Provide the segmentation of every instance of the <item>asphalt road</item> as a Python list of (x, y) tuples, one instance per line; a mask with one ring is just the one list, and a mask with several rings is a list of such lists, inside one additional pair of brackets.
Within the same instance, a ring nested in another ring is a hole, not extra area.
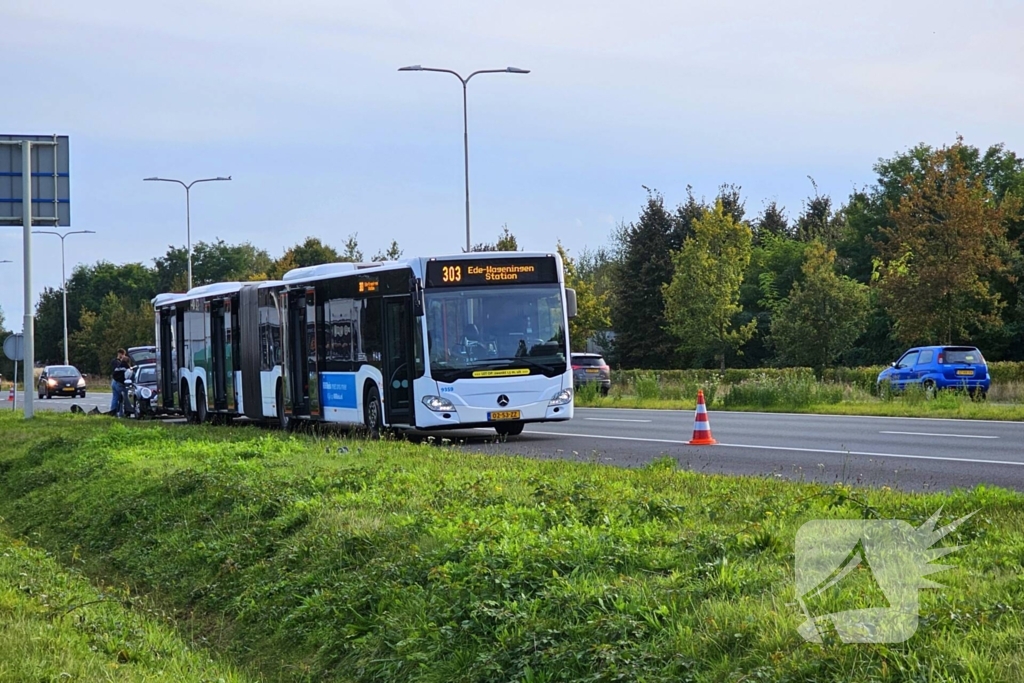
[[(708, 415), (717, 446), (687, 446), (693, 430), (693, 411), (576, 408), (575, 419), (564, 423), (527, 425), (523, 435), (499, 441), (492, 430), (469, 430), (409, 435), (413, 441), (446, 439), (478, 452), (515, 454), (545, 459), (567, 459), (631, 467), (641, 466), (666, 455), (676, 459), (681, 468), (702, 472), (781, 477), (785, 479), (889, 487), (907, 490), (942, 490), (988, 484), (1024, 491), (1024, 423), (920, 418), (857, 417), (771, 413), (712, 412)], [(104, 411), (109, 410), (110, 394), (91, 394), (84, 399), (35, 400), (36, 409), (68, 411), (77, 402), (87, 413), (95, 406)]]
[(703, 472), (766, 476), (831, 483), (839, 481), (856, 485), (885, 486), (907, 490), (942, 490), (986, 483), (1024, 491), (1024, 423), (916, 418), (856, 417), (770, 413), (710, 412), (710, 424), (717, 446), (687, 446), (693, 430), (693, 411), (678, 411), (576, 408), (575, 418), (567, 423), (528, 425), (523, 434), (500, 444), (485, 430), (445, 433), (444, 437), (467, 440), (466, 446), (484, 452), (516, 453), (532, 457), (573, 459), (630, 467), (640, 466), (665, 455), (675, 458), (682, 468)]
[[(93, 407), (97, 407), (104, 412), (109, 411), (111, 399), (111, 393), (88, 392), (85, 398), (70, 398), (57, 396), (51, 399), (41, 399), (34, 397), (33, 406), (36, 411), (43, 410), (50, 410), (60, 412), (69, 412), (73, 404), (79, 405), (86, 412), (92, 411)], [(22, 395), (19, 391), (18, 398), (18, 409), (22, 408)], [(11, 409), (11, 403), (7, 402), (6, 408)]]

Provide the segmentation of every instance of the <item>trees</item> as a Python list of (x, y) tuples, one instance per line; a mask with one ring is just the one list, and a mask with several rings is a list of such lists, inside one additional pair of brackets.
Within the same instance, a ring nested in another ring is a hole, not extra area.
[(386, 251), (378, 251), (377, 254), (372, 257), (371, 261), (375, 262), (392, 261), (399, 260), (404, 252), (399, 247), (397, 241), (393, 239), (389, 247)]
[(873, 276), (883, 306), (895, 322), (895, 336), (906, 343), (927, 342), (949, 343), (967, 341), (981, 328), (1001, 326), (1000, 313), (1005, 304), (992, 285), (991, 278), (1005, 272), (1006, 227), (1003, 221), (1017, 211), (1015, 206), (998, 203), (980, 175), (972, 173), (964, 161), (965, 149), (959, 138), (955, 144), (927, 154), (916, 173), (908, 173), (903, 180), (903, 194), (889, 214), (894, 227), (883, 229)]
[(610, 323), (606, 293), (597, 293), (594, 281), (583, 278), (574, 259), (569, 256), (567, 251), (559, 241), (556, 247), (563, 262), (565, 278), (565, 287), (575, 289), (577, 304), (577, 316), (569, 320), (569, 338), (573, 351), (586, 351), (587, 342), (594, 336), (595, 332), (607, 329)]
[(495, 243), (478, 243), (471, 248), (470, 252), (508, 251), (519, 251), (519, 246), (516, 238), (505, 224)]
[(615, 355), (618, 363), (628, 368), (657, 368), (674, 367), (676, 357), (674, 341), (666, 329), (664, 286), (672, 280), (673, 267), (670, 238), (678, 224), (666, 210), (662, 196), (648, 189), (648, 198), (637, 222), (624, 226), (619, 233), (621, 260), (616, 270), (617, 276), (612, 293), (611, 321), (616, 332)]
[[(98, 311), (106, 295), (111, 293), (132, 303), (148, 302), (158, 293), (156, 272), (140, 263), (116, 264), (102, 261), (91, 265), (77, 265), (67, 281), (68, 319), (69, 337), (81, 327), (80, 318), (82, 310)], [(57, 362), (63, 359), (63, 301), (60, 289), (45, 288), (40, 296), (36, 310), (36, 344), (37, 358), (43, 362)]]
[[(307, 236), (304, 241), (289, 248), (273, 263), (268, 272), (268, 276), (273, 279), (280, 279), (287, 272), (292, 269), (339, 262), (363, 262), (363, 252), (358, 248), (357, 234), (353, 233), (346, 240), (343, 251), (339, 253), (335, 248), (322, 242), (318, 237)], [(394, 242), (392, 247), (398, 247)]]
[(783, 236), (789, 236), (790, 230), (788, 219), (785, 214), (785, 209), (778, 206), (777, 202), (773, 200), (766, 205), (764, 209), (755, 220), (752, 227), (755, 244), (760, 244), (768, 238), (772, 236), (778, 237)]
[(771, 325), (771, 338), (779, 352), (779, 357), (784, 363), (812, 367), (820, 374), (823, 369), (833, 364), (850, 347), (866, 328), (870, 304), (867, 286), (848, 277), (838, 275), (835, 270), (836, 253), (817, 240), (806, 248), (806, 258), (803, 265), (803, 282), (794, 282), (787, 298), (778, 302), (774, 308)]
[(71, 341), (71, 362), (83, 372), (92, 373), (107, 373), (107, 364), (119, 347), (153, 344), (154, 330), (154, 313), (152, 305), (147, 301), (131, 301), (125, 297), (120, 297), (112, 292), (104, 297), (97, 311), (83, 309), (80, 316), (81, 326), (74, 334)]
[[(193, 285), (198, 286), (218, 282), (251, 280), (265, 276), (273, 267), (273, 260), (265, 250), (254, 247), (251, 243), (229, 244), (220, 238), (211, 243), (200, 241), (193, 246)], [(154, 259), (157, 287), (160, 292), (183, 291), (187, 290), (187, 269), (188, 253), (186, 247), (168, 247), (164, 256)]]
[(721, 200), (693, 224), (693, 235), (685, 241), (681, 250), (672, 253), (674, 273), (670, 283), (663, 285), (665, 319), (679, 351), (696, 360), (709, 353), (713, 354), (724, 374), (727, 353), (735, 351), (752, 336), (756, 327), (756, 320), (740, 326), (734, 326), (733, 319), (742, 310), (739, 304), (739, 294), (744, 272), (751, 258), (752, 233), (748, 225), (734, 220), (725, 210)]

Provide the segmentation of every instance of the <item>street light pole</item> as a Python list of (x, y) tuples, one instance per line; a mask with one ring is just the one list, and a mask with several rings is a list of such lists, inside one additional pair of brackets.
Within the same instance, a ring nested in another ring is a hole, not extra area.
[(87, 230), (69, 231), (62, 234), (56, 231), (34, 230), (33, 232), (39, 234), (51, 234), (59, 237), (61, 241), (62, 271), (63, 316), (63, 334), (64, 364), (69, 365), (68, 325), (67, 300), (65, 264), (65, 256), (64, 241), (67, 236), (74, 234), (95, 234), (95, 231)]
[(190, 190), (193, 185), (204, 182), (225, 181), (229, 181), (233, 178), (229, 176), (227, 177), (219, 177), (199, 179), (186, 183), (180, 180), (156, 177), (143, 178), (144, 181), (153, 181), (172, 182), (180, 185), (185, 188), (186, 194), (187, 243), (187, 269), (188, 289), (191, 290), (193, 285), (192, 268), (192, 253), (190, 231)]
[(529, 74), (529, 70), (512, 67), (508, 67), (504, 69), (492, 69), (475, 71), (465, 78), (455, 71), (447, 69), (425, 67), (416, 65), (399, 68), (398, 71), (427, 71), (452, 74), (460, 80), (463, 89), (464, 119), (464, 153), (465, 187), (466, 239), (466, 250), (467, 254), (471, 249), (470, 216), (469, 171), (468, 136), (468, 114), (467, 91), (468, 82), (477, 74), (496, 73)]

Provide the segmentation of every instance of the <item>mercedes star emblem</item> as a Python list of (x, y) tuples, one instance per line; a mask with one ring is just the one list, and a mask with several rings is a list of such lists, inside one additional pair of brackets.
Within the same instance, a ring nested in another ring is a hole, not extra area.
[(497, 397), (497, 402), (499, 406), (504, 407), (509, 404), (509, 399), (506, 395), (502, 394)]

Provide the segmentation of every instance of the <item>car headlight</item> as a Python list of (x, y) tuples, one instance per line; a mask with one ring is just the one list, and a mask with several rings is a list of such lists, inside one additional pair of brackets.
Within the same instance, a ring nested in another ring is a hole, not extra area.
[(147, 400), (152, 399), (153, 393), (149, 388), (143, 387), (140, 391), (140, 395), (142, 399)]
[(422, 402), (429, 410), (436, 412), (450, 412), (455, 411), (455, 408), (451, 401), (445, 398), (430, 395), (423, 397)]
[(549, 406), (559, 406), (567, 404), (571, 402), (573, 397), (573, 393), (571, 388), (566, 388), (554, 396), (549, 402)]
[(57, 381), (56, 380), (51, 378), (47, 380), (47, 385), (52, 387), (57, 385)]
[(78, 381), (77, 386), (80, 388), (84, 388), (86, 385), (84, 378), (80, 378)]

